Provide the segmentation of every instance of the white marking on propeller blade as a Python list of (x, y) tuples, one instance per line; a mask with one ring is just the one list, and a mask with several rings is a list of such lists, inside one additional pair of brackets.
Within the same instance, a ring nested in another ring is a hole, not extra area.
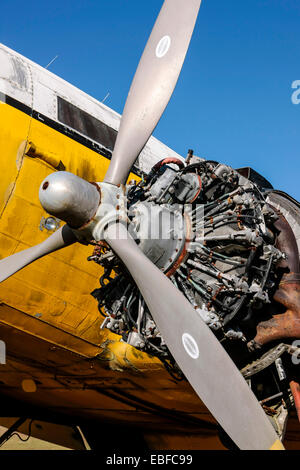
[(169, 50), (171, 45), (171, 40), (170, 36), (166, 35), (167, 36), (162, 37), (157, 45), (156, 50), (156, 56), (159, 58), (161, 58), (165, 56)]
[[(118, 229), (123, 239), (115, 239), (115, 229), (112, 224), (107, 228), (105, 239), (127, 267), (143, 297), (159, 330), (176, 362), (189, 382), (205, 405), (238, 447), (247, 450), (266, 450), (277, 444), (278, 436), (250, 388), (232, 360), (216, 337), (184, 296), (175, 286), (144, 254), (129, 234), (125, 237), (128, 232), (125, 226), (118, 224)], [(191, 361), (182, 341), (188, 335), (189, 352), (196, 357), (199, 348), (199, 357)], [(195, 341), (198, 346), (194, 345), (189, 336)]]
[(198, 359), (199, 355), (199, 349), (197, 344), (195, 340), (190, 334), (186, 333), (185, 332), (182, 336), (182, 342), (185, 349), (189, 356), (193, 358), (194, 359)]
[(165, 0), (142, 55), (127, 98), (122, 117), (118, 134), (109, 168), (105, 176), (104, 182), (116, 185), (125, 184), (131, 167), (149, 139), (170, 99), (178, 79), (190, 41), (200, 6), (201, 0)]

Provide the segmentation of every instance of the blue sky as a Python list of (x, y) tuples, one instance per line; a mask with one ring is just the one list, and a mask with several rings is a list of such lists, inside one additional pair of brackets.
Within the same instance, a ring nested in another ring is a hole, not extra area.
[[(299, 134), (300, 130), (300, 106), (292, 103), (292, 82), (300, 79), (300, 0), (203, 0), (191, 45), (179, 81), (169, 105), (155, 131), (154, 135), (184, 156), (189, 148), (194, 149), (195, 154), (226, 163), (234, 167), (251, 166), (268, 178), (277, 189), (284, 190), (300, 201), (300, 184), (299, 180), (300, 158)], [(163, 0), (59, 0), (46, 1), (28, 0), (11, 0), (1, 4), (0, 41), (45, 67), (58, 54), (58, 59), (49, 67), (53, 72), (101, 101), (110, 92), (106, 104), (121, 113), (135, 69)]]

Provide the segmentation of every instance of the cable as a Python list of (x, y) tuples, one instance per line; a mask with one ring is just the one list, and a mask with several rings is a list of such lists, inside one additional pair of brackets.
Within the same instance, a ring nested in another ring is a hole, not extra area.
[(29, 422), (28, 430), (28, 434), (26, 438), (24, 440), (19, 433), (15, 431), (8, 435), (6, 439), (0, 444), (0, 448), (4, 443), (8, 442), (9, 439), (15, 435), (23, 442), (27, 442), (30, 439), (31, 435), (31, 430), (32, 424), (34, 420), (32, 418)]

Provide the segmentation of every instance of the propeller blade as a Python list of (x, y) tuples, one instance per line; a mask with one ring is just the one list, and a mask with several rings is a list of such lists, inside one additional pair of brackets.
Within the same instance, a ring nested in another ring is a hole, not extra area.
[(240, 449), (256, 450), (277, 449), (284, 449), (276, 433), (253, 393), (229, 356), (211, 331), (188, 301), (172, 283), (140, 250), (123, 225), (119, 224), (112, 224), (105, 233), (105, 239), (120, 258), (128, 269), (136, 283), (151, 313), (175, 360), (194, 389), (203, 402), (223, 428)]
[(1, 260), (0, 263), (0, 282), (1, 282), (8, 278), (32, 262), (48, 254), (70, 245), (78, 240), (68, 225), (64, 225), (43, 242), (37, 245), (21, 251)]
[(125, 184), (131, 167), (150, 137), (169, 101), (174, 89), (186, 55), (200, 6), (202, 0), (165, 0), (155, 24), (140, 61), (127, 98), (110, 166), (103, 182), (114, 184)]

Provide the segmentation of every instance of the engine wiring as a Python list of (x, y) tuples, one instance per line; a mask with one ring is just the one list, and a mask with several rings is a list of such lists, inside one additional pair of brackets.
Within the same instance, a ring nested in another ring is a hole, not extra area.
[[(184, 167), (176, 162), (163, 161), (153, 167), (147, 177), (135, 185), (129, 187), (127, 192), (129, 228), (140, 247), (159, 268), (163, 270), (173, 283), (184, 295), (222, 343), (237, 356), (248, 358), (245, 344), (252, 339), (255, 326), (263, 316), (265, 307), (269, 304), (274, 290), (280, 279), (276, 270), (277, 263), (286, 256), (275, 247), (276, 236), (272, 224), (279, 218), (266, 202), (262, 189), (230, 167), (213, 161), (199, 161)], [(95, 244), (94, 253), (88, 259), (103, 266), (104, 272), (100, 279), (100, 288), (93, 291), (92, 295), (97, 299), (99, 310), (104, 319), (101, 328), (106, 328), (121, 336), (123, 341), (160, 359), (171, 374), (180, 377), (181, 373), (166, 345), (149, 311), (126, 268), (114, 253), (105, 243)], [(161, 238), (145, 239), (149, 229), (149, 219), (154, 227), (158, 227)], [(164, 218), (166, 214), (171, 214), (171, 230), (166, 232)], [(142, 216), (145, 209), (156, 214), (150, 219)]]

